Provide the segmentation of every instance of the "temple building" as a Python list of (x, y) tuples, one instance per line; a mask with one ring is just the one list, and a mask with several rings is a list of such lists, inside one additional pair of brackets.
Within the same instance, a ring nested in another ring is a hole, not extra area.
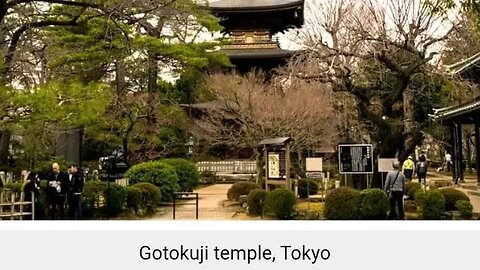
[[(463, 162), (464, 158), (463, 151), (463, 147), (464, 143), (462, 133), (462, 127), (466, 125), (473, 125), (475, 134), (475, 164), (477, 175), (477, 185), (480, 185), (480, 97), (474, 97), (470, 100), (461, 104), (444, 108), (436, 109), (431, 116), (432, 120), (450, 128), (451, 134), (451, 143), (452, 147), (451, 151), (453, 166), (453, 181), (463, 183), (464, 181), (464, 166)], [(462, 78), (476, 83), (480, 83), (480, 53), (448, 67), (452, 76), (458, 76)]]
[(304, 0), (219, 0), (215, 1), (211, 0), (209, 6), (215, 16), (221, 19), (220, 24), (224, 27), (223, 34), (228, 35), (230, 41), (228, 45), (224, 45), (222, 49), (229, 57), (236, 70), (243, 72), (249, 71), (253, 68), (260, 68), (265, 71), (269, 71), (286, 63), (293, 55), (296, 51), (285, 50), (281, 49), (278, 39), (274, 36), (279, 33), (283, 33), (289, 29), (302, 27), (304, 20)]

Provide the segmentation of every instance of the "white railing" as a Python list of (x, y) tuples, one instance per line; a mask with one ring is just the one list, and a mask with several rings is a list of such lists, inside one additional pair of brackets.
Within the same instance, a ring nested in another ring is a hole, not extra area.
[(221, 173), (244, 174), (252, 174), (256, 173), (256, 168), (255, 161), (245, 160), (247, 161), (241, 161), (237, 160), (235, 161), (221, 161), (213, 162), (211, 161), (197, 162), (197, 167), (200, 173), (201, 172), (207, 171), (215, 173)]

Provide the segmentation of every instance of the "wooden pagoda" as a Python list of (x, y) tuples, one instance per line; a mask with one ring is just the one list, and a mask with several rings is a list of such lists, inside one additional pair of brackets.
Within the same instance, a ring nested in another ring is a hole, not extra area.
[(222, 46), (222, 50), (229, 56), (232, 63), (238, 71), (243, 72), (251, 70), (253, 68), (260, 68), (265, 71), (268, 71), (286, 63), (289, 58), (294, 55), (294, 51), (286, 50), (281, 49), (278, 39), (274, 37), (275, 34), (282, 33), (289, 29), (302, 27), (304, 20), (304, 0), (219, 0), (215, 1), (211, 0), (209, 6), (213, 13), (215, 15), (221, 19), (220, 23), (224, 28), (223, 34), (230, 36), (230, 44)]

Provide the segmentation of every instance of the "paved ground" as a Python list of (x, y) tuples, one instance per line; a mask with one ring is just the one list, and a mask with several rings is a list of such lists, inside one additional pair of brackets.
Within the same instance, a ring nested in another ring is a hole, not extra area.
[[(236, 212), (234, 207), (224, 208), (223, 204), (227, 197), (226, 195), (228, 190), (231, 186), (231, 184), (217, 184), (196, 190), (199, 194), (199, 220), (227, 220), (232, 219)], [(195, 220), (195, 205), (184, 205), (182, 206), (177, 206), (176, 213), (176, 219), (181, 220)], [(173, 220), (173, 206), (168, 207), (162, 207), (160, 210), (151, 220)], [(179, 203), (194, 203), (195, 201), (194, 196), (191, 199), (183, 200)]]

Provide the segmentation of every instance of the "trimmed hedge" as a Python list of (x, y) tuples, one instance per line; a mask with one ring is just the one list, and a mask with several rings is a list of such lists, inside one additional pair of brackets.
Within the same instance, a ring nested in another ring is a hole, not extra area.
[(126, 194), (126, 205), (127, 209), (133, 210), (136, 214), (139, 211), (142, 204), (142, 192), (139, 188), (132, 186), (128, 186), (125, 188)]
[(311, 179), (300, 179), (298, 182), (298, 194), (300, 198), (308, 198), (309, 195), (314, 195), (318, 193), (319, 187), (318, 183), (315, 181)]
[(268, 193), (265, 200), (264, 209), (265, 214), (270, 215), (282, 220), (291, 219), (294, 211), (294, 207), (296, 202), (296, 198), (295, 194), (291, 191), (284, 188), (278, 188)]
[(104, 199), (103, 196), (107, 186), (106, 182), (98, 181), (87, 181), (84, 183), (84, 187), (82, 203), (82, 216), (85, 218), (91, 218), (95, 216), (95, 209), (100, 208), (100, 202), (103, 202)]
[(421, 189), (421, 184), (417, 182), (415, 182), (409, 181), (411, 182), (407, 182), (405, 186), (405, 194), (408, 195), (409, 199), (412, 200), (414, 199), (414, 195), (417, 190)]
[(253, 189), (249, 194), (247, 200), (248, 211), (250, 215), (259, 215), (263, 213), (265, 202), (268, 192), (264, 190), (260, 189)]
[(345, 187), (340, 187), (333, 190), (328, 193), (325, 200), (325, 218), (333, 220), (355, 220), (360, 218), (360, 207), (362, 200), (361, 195), (359, 191), (351, 188)]
[(151, 183), (159, 188), (161, 193), (161, 199), (164, 201), (171, 201), (173, 198), (173, 193), (181, 188), (178, 183), (178, 176), (174, 167), (163, 162), (159, 161), (149, 162), (138, 164), (133, 166), (125, 173), (125, 177), (129, 178), (130, 184), (134, 184), (142, 182), (146, 182)]
[(361, 218), (364, 219), (373, 220), (384, 219), (387, 217), (387, 213), (389, 209), (389, 200), (386, 194), (383, 190), (376, 188), (371, 189), (366, 189), (360, 192), (361, 198), (360, 210)]
[[(441, 191), (435, 189), (424, 192), (423, 197), (420, 201), (421, 212), (424, 219), (431, 220), (437, 220), (441, 219), (444, 214), (445, 210), (445, 199)], [(416, 194), (421, 194), (417, 192)]]
[(191, 191), (195, 188), (200, 184), (200, 175), (196, 166), (193, 162), (185, 159), (177, 158), (172, 159), (165, 159), (160, 161), (167, 164), (173, 166), (178, 176), (178, 181), (181, 191)]
[(445, 199), (445, 207), (446, 211), (451, 211), (456, 209), (455, 205), (457, 201), (463, 200), (466, 201), (470, 201), (468, 196), (464, 193), (461, 191), (457, 190), (453, 188), (446, 188), (444, 189), (440, 189), (440, 190), (443, 195)]
[(115, 183), (108, 184), (104, 194), (105, 202), (105, 212), (108, 217), (115, 217), (122, 213), (124, 209), (126, 202), (127, 196), (125, 188)]
[(162, 197), (161, 190), (153, 184), (145, 182), (141, 182), (134, 185), (133, 186), (141, 191), (141, 196), (142, 200), (141, 203), (141, 207), (147, 211), (147, 213), (154, 213), (158, 204), (162, 201)]
[(463, 219), (467, 219), (468, 220), (472, 218), (473, 214), (473, 207), (470, 201), (462, 200), (460, 200), (455, 203), (455, 207), (459, 210), (461, 218)]
[(237, 201), (241, 195), (249, 195), (252, 190), (256, 189), (260, 189), (260, 186), (252, 182), (245, 181), (241, 181), (234, 184), (233, 184), (227, 192), (227, 196), (228, 200), (229, 200)]

